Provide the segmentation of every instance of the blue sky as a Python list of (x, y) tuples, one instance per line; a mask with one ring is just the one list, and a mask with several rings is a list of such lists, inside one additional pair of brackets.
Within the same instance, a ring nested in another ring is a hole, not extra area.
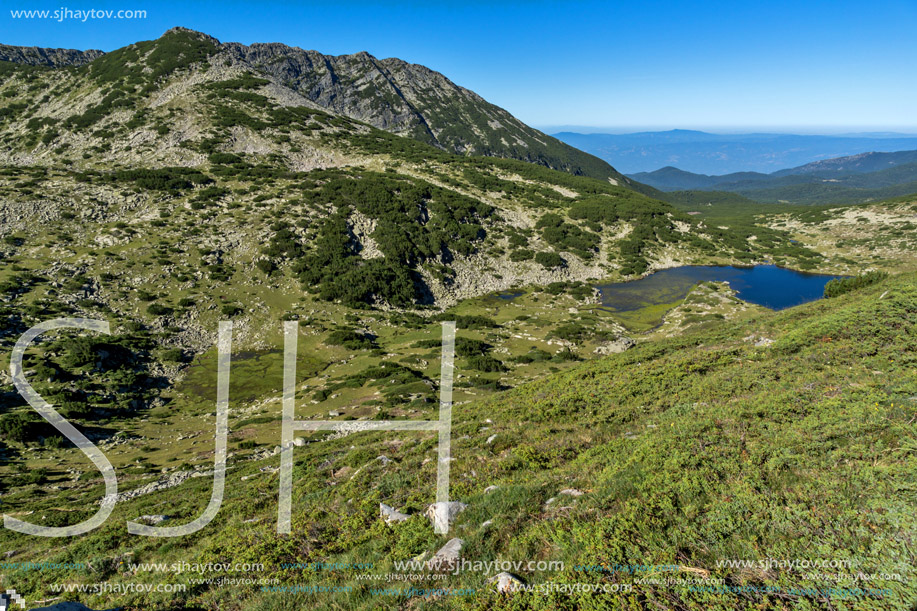
[[(170, 27), (180, 25), (204, 31), (226, 42), (281, 42), (337, 55), (365, 50), (378, 57), (396, 57), (430, 66), (529, 123), (540, 127), (566, 125), (607, 127), (621, 131), (663, 128), (816, 132), (887, 130), (917, 132), (917, 0), (876, 0), (864, 2), (794, 0), (707, 2), (644, 1), (610, 2), (491, 1), (331, 2), (292, 1), (150, 2), (146, 0), (27, 2), (5, 0), (0, 17), (0, 43), (109, 50), (137, 41), (154, 38)], [(24, 9), (144, 9), (148, 18), (139, 20), (92, 19), (85, 21), (12, 18), (10, 11)]]

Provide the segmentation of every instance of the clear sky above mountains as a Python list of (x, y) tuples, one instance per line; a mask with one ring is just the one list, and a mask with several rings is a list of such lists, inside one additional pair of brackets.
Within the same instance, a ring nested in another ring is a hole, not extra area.
[[(262, 1), (147, 2), (143, 0), (51, 2), (5, 2), (0, 18), (0, 42), (10, 44), (111, 50), (138, 40), (155, 38), (176, 24), (206, 32), (226, 42), (281, 42), (337, 55), (365, 50), (378, 57), (397, 57), (432, 67), (535, 126), (584, 125), (640, 129), (681, 127), (713, 130), (745, 127), (789, 131), (838, 131), (891, 130), (917, 132), (917, 43), (917, 4), (916, 0), (720, 2), (643, 1), (639, 2), (462, 1), (356, 2)], [(61, 9), (147, 10), (146, 19), (64, 19), (14, 18), (11, 11), (42, 9), (53, 11)]]

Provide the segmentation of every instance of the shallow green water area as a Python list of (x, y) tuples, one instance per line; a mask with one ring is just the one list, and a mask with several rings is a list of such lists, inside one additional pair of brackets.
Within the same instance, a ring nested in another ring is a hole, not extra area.
[[(283, 352), (280, 348), (260, 351), (243, 351), (232, 354), (230, 369), (229, 402), (233, 405), (247, 403), (272, 394), (278, 394), (282, 391), (283, 375)], [(198, 358), (191, 364), (185, 377), (177, 386), (176, 390), (196, 402), (213, 403), (216, 399), (217, 373), (217, 350), (213, 348)], [(297, 360), (297, 378), (302, 379), (313, 375), (325, 367), (325, 363), (318, 359), (300, 354)]]
[(684, 296), (673, 301), (656, 303), (649, 303), (642, 307), (634, 309), (618, 311), (612, 311), (607, 308), (602, 308), (611, 312), (612, 317), (629, 331), (641, 333), (654, 329), (662, 324), (667, 313), (681, 303)]

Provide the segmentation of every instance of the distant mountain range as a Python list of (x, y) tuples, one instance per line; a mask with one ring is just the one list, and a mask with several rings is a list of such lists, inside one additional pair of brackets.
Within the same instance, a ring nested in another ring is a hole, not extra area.
[(760, 133), (746, 134), (717, 134), (688, 130), (670, 130), (672, 131), (619, 134), (560, 132), (553, 135), (560, 140), (603, 159), (625, 174), (650, 172), (670, 165), (692, 173), (718, 175), (747, 171), (767, 173), (834, 158), (860, 154), (865, 151), (888, 152), (917, 149), (917, 135), (881, 133), (834, 135), (801, 135)]
[(917, 150), (885, 152), (870, 152), (809, 163), (799, 167), (774, 172), (772, 176), (780, 176), (810, 174), (826, 178), (830, 178), (839, 175), (845, 175), (876, 172), (888, 169), (893, 167), (917, 162)]
[(917, 192), (917, 150), (887, 153), (872, 152), (815, 162), (766, 174), (755, 172), (739, 172), (722, 175), (697, 174), (669, 166), (655, 171), (632, 174), (631, 178), (666, 192), (681, 191), (724, 191), (738, 194), (760, 202), (818, 203), (847, 203), (867, 201)]

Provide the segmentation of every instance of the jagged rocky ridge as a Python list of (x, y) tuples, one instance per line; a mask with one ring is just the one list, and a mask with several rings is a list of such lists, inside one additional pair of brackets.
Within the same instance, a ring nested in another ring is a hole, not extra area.
[[(472, 91), (457, 85), (441, 74), (421, 65), (408, 63), (396, 58), (378, 59), (365, 52), (349, 55), (333, 56), (276, 43), (253, 44), (223, 43), (208, 35), (183, 28), (172, 28), (163, 37), (178, 33), (192, 36), (211, 45), (210, 59), (217, 63), (227, 62), (267, 77), (333, 113), (355, 119), (396, 134), (410, 137), (453, 153), (513, 158), (576, 174), (611, 180), (615, 184), (644, 187), (620, 174), (607, 163), (528, 126), (503, 109), (491, 104)], [(102, 52), (3, 46), (0, 50), (0, 61), (57, 67), (83, 65), (102, 56)]]
[(14, 63), (38, 66), (60, 67), (67, 66), (80, 66), (91, 62), (104, 54), (101, 50), (92, 49), (84, 51), (71, 49), (13, 46), (0, 44), (0, 60)]

